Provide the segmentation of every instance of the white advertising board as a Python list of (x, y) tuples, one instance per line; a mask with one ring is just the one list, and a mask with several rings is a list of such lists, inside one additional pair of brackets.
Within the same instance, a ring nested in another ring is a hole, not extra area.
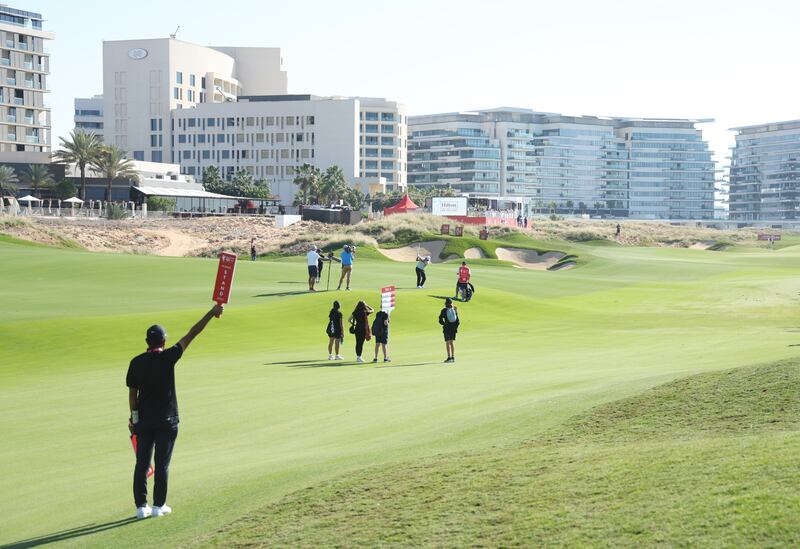
[(467, 197), (432, 197), (432, 215), (449, 216), (467, 216)]

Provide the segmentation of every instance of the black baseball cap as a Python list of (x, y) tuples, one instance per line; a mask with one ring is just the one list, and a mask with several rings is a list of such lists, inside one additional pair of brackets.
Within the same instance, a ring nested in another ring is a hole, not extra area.
[(165, 330), (162, 326), (158, 325), (153, 325), (147, 329), (146, 336), (146, 341), (156, 343), (166, 340), (167, 334)]

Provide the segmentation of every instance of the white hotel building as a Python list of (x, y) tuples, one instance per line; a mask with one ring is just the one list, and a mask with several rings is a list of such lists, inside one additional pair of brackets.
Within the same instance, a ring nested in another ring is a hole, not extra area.
[[(324, 170), (334, 164), (342, 168), (349, 182), (368, 193), (388, 187), (404, 187), (406, 183), (407, 116), (404, 104), (379, 98), (327, 97), (287, 94), (287, 79), (279, 48), (245, 48), (205, 47), (169, 38), (104, 42), (104, 89), (101, 114), (105, 141), (127, 150), (133, 159), (180, 164), (182, 172), (200, 179), (204, 168), (217, 165), (225, 178), (243, 168), (258, 178), (266, 178), (285, 204), (291, 202), (296, 192), (293, 182), (295, 169), (306, 162)], [(94, 121), (79, 119), (81, 108), (90, 99), (76, 99), (76, 126)]]

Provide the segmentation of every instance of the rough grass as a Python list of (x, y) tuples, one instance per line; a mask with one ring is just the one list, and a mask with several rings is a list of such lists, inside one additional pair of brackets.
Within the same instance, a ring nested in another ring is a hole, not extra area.
[(800, 477), (795, 458), (800, 446), (800, 362), (793, 360), (763, 366), (697, 375), (666, 384), (633, 397), (601, 405), (528, 443), (479, 453), (463, 453), (372, 469), (298, 492), (231, 525), (199, 545), (234, 547), (269, 546), (415, 546), (438, 547), (487, 546), (583, 546), (628, 547), (657, 545), (715, 547), (797, 546), (800, 541), (800, 520), (796, 511), (800, 498), (795, 488)]

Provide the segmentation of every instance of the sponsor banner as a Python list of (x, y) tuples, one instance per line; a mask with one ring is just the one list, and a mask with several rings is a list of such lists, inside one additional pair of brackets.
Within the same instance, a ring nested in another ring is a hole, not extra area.
[(381, 309), (389, 314), (395, 307), (395, 286), (389, 286), (381, 288)]
[(432, 214), (435, 215), (447, 216), (451, 215), (460, 216), (467, 216), (467, 197), (432, 197)]

